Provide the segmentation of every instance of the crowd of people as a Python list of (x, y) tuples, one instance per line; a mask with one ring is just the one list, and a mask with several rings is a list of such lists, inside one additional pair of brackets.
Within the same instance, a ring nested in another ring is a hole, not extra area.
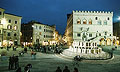
[(52, 52), (60, 54), (62, 52), (62, 48), (58, 47), (57, 45), (55, 46), (47, 46), (49, 45), (45, 46), (39, 45), (35, 45), (33, 46), (29, 46), (29, 49), (32, 49), (33, 51), (46, 53), (51, 51)]
[[(68, 66), (64, 66), (66, 67), (62, 70), (64, 71), (62, 71), (60, 67), (58, 66), (55, 72), (69, 72), (71, 71), (68, 69)], [(78, 72), (78, 69), (75, 67), (73, 72)]]

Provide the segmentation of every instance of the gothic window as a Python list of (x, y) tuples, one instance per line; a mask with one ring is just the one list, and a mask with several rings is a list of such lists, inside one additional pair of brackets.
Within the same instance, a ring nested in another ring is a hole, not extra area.
[(98, 25), (101, 25), (101, 20), (99, 20), (98, 23)]
[(44, 33), (46, 31), (44, 28)]
[(77, 21), (77, 24), (81, 24), (81, 20), (79, 18)]
[(44, 34), (44, 39), (46, 37)]
[(109, 20), (110, 20), (109, 16), (108, 19)]
[(89, 37), (92, 37), (92, 34), (90, 32)]
[(93, 45), (94, 47), (94, 42)]
[(85, 18), (83, 21), (83, 24), (87, 24), (87, 22)]
[(86, 46), (88, 46), (88, 43), (86, 43)]
[(99, 33), (99, 36), (101, 36), (101, 33)]
[(105, 32), (105, 35), (107, 35), (107, 32)]
[(96, 46), (97, 46), (96, 42), (95, 45)]
[(92, 20), (90, 18), (89, 23), (90, 24), (92, 24)]
[(95, 21), (96, 20), (99, 18), (95, 17)]
[(107, 25), (107, 21), (105, 19), (104, 24), (105, 25)]
[(110, 35), (111, 37), (111, 34)]
[(79, 38), (81, 36), (79, 32), (77, 35)]

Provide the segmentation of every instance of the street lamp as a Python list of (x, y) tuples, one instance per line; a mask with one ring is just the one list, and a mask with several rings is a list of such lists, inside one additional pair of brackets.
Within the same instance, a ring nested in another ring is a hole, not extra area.
[(120, 21), (120, 16), (118, 16), (118, 20)]

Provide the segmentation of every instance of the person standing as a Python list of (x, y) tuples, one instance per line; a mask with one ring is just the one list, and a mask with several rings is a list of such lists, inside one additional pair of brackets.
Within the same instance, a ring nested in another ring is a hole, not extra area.
[(14, 54), (11, 58), (11, 69), (15, 68), (14, 67)]
[(73, 72), (78, 72), (78, 69), (75, 67)]
[(19, 66), (19, 61), (18, 56), (15, 56), (15, 68), (16, 70)]
[(9, 70), (12, 69), (12, 63), (11, 65), (12, 61), (12, 57), (10, 55), (9, 60)]
[(62, 72), (62, 71), (58, 65), (56, 72)]
[(69, 71), (68, 66), (65, 66), (65, 70), (64, 68), (63, 72), (70, 72), (70, 69)]

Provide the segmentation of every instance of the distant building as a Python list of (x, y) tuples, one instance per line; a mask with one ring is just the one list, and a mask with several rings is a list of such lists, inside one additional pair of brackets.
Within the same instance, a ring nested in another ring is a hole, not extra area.
[[(120, 22), (117, 22), (113, 24), (113, 35), (118, 37), (119, 41), (120, 41)], [(120, 42), (118, 43), (120, 44)]]
[(25, 45), (42, 44), (43, 45), (49, 45), (53, 42), (51, 41), (54, 41), (54, 33), (56, 29), (55, 25), (49, 25), (43, 24), (39, 22), (32, 21), (25, 24), (22, 24), (21, 31), (22, 29), (21, 33), (22, 31), (21, 43)]
[(0, 46), (5, 46), (16, 45), (20, 45), (20, 37), (21, 25), (21, 21), (22, 17), (20, 16), (15, 15), (6, 13), (4, 11), (6, 10), (2, 8), (0, 8)]

